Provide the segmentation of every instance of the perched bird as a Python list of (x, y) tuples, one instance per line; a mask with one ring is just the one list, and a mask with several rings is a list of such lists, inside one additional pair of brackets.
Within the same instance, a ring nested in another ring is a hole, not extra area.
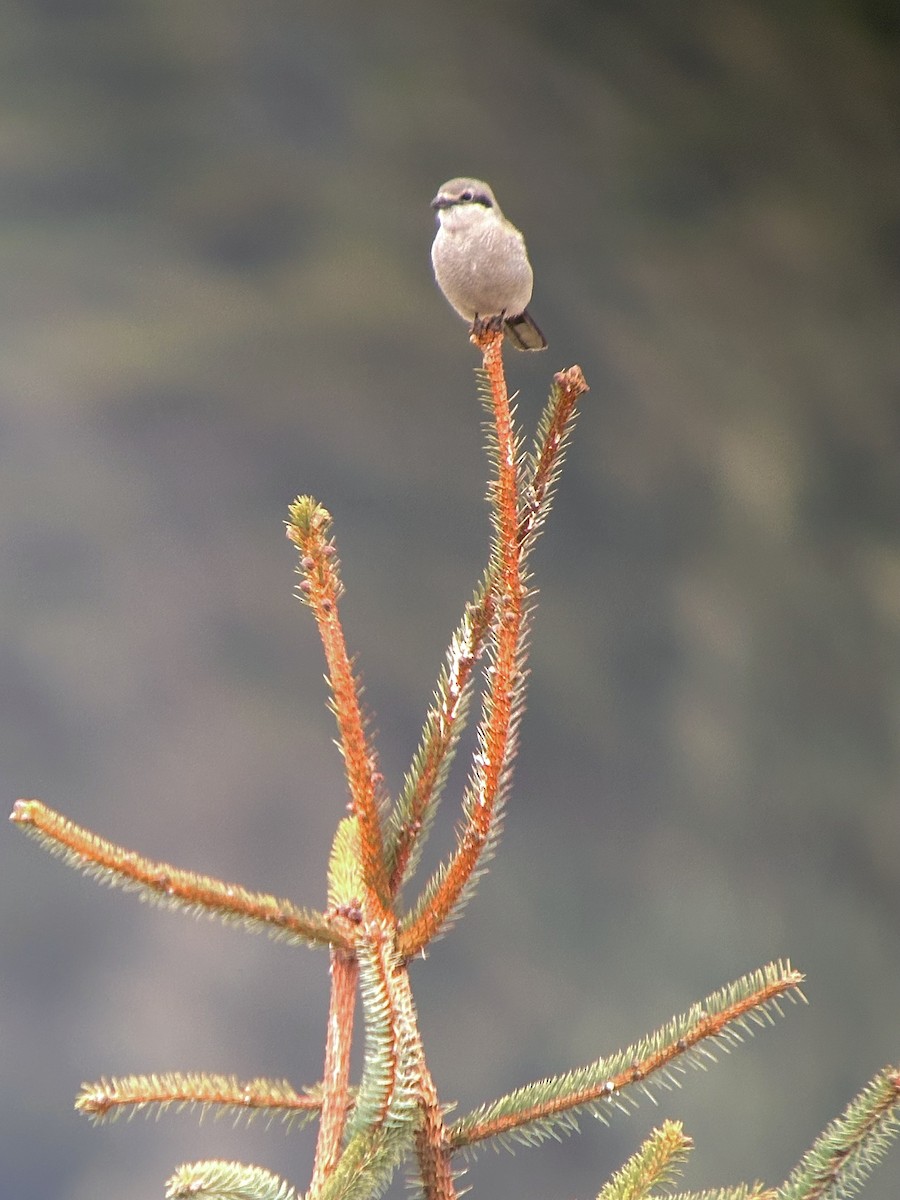
[(443, 185), (431, 203), (438, 217), (438, 228), (432, 248), (432, 260), (437, 283), (452, 307), (466, 320), (474, 324), (502, 323), (507, 338), (520, 350), (543, 350), (548, 343), (526, 309), (532, 295), (533, 275), (522, 234), (503, 214), (489, 185), (476, 179), (454, 178)]

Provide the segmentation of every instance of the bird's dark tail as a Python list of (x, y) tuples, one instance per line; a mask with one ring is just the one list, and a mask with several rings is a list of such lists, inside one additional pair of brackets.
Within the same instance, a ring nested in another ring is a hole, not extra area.
[(547, 341), (527, 310), (519, 315), (506, 318), (504, 324), (505, 335), (517, 349), (524, 351), (539, 351), (547, 348)]

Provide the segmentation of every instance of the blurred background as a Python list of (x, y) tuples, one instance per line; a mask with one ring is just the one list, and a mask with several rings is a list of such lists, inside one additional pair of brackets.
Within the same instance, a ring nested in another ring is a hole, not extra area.
[[(456, 173), (485, 177), (527, 237), (537, 281), (532, 310), (551, 343), (545, 356), (508, 356), (523, 428), (533, 429), (554, 371), (578, 361), (591, 384), (553, 517), (533, 562), (540, 593), (523, 745), (502, 850), (462, 923), (413, 972), (422, 1025), (441, 1097), (465, 1110), (528, 1080), (611, 1053), (737, 976), (781, 955), (808, 973), (809, 1001), (712, 1070), (608, 1130), (588, 1117), (580, 1137), (510, 1156), (483, 1152), (467, 1176), (475, 1196), (588, 1200), (662, 1116), (681, 1117), (697, 1143), (684, 1186), (782, 1180), (817, 1133), (900, 1047), (900, 15), (890, 0), (548, 3), (363, 4), (243, 0), (9, 0), (0, 16), (0, 297), (0, 646), (4, 801), (35, 795), (81, 824), (145, 854), (314, 905), (324, 904), (324, 860), (346, 800), (314, 622), (293, 597), (295, 556), (281, 525), (294, 494), (312, 491), (333, 513), (346, 584), (345, 629), (363, 674), (386, 779), (395, 790), (415, 746), (444, 647), (486, 558), (485, 453), (466, 329), (434, 288), (429, 259), (435, 189)], [(79, 878), (9, 826), (0, 841), (0, 1146), (6, 1194), (27, 1200), (157, 1197), (178, 1162), (216, 1156), (259, 1162), (307, 1186), (315, 1134), (172, 1115), (94, 1129), (71, 1108), (83, 1080), (177, 1068), (317, 1080), (328, 1004), (326, 956), (148, 907)], [(450, 846), (462, 780), (456, 773), (427, 865)], [(871, 1200), (896, 1196), (900, 1156), (896, 1148), (865, 1194)]]

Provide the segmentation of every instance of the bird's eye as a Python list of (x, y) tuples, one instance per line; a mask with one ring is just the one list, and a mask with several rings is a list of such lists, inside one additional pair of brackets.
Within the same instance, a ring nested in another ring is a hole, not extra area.
[(461, 200), (467, 202), (471, 202), (474, 198), (474, 192), (470, 189), (465, 189), (461, 194)]

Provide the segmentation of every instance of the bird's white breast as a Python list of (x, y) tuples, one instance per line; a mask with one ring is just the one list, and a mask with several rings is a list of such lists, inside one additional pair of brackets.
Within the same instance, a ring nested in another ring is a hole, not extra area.
[(494, 210), (478, 204), (452, 206), (439, 212), (440, 225), (432, 248), (432, 258), (437, 281), (451, 305), (467, 320), (506, 314), (517, 315), (524, 311), (531, 297), (533, 277), (521, 233)]

